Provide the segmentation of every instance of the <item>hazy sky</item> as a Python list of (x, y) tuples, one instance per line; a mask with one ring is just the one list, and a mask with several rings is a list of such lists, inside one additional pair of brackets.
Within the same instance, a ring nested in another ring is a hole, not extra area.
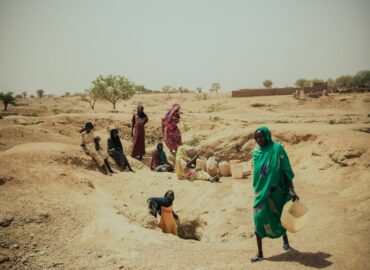
[(223, 91), (251, 87), (260, 87), (264, 79), (271, 79), (276, 86), (292, 85), (297, 78), (326, 78), (347, 74), (353, 74), (362, 69), (370, 69), (370, 0), (269, 0), (221, 0), (134, 0), (128, 1), (98, 0), (43, 0), (0, 0), (0, 91), (32, 92), (42, 87), (47, 93), (62, 94), (67, 91), (78, 92), (88, 87), (97, 75), (119, 74), (150, 89), (160, 89), (163, 85), (181, 86), (193, 89), (198, 86), (208, 90), (212, 82), (219, 82)]

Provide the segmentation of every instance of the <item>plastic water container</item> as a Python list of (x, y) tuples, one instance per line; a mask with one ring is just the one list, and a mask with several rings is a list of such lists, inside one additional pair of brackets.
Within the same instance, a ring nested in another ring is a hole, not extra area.
[(202, 158), (198, 158), (196, 161), (196, 170), (206, 170), (206, 160)]
[(223, 161), (218, 164), (219, 170), (222, 176), (227, 177), (227, 176), (231, 176), (231, 170), (230, 165), (227, 161)]
[(284, 206), (281, 218), (281, 222), (282, 226), (290, 232), (293, 233), (297, 232), (304, 228), (308, 218), (308, 209), (300, 200), (296, 200), (295, 202), (290, 201)]
[(236, 179), (240, 179), (244, 178), (245, 174), (247, 170), (247, 167), (245, 162), (242, 162), (238, 163), (232, 163), (231, 166), (231, 171), (232, 177)]

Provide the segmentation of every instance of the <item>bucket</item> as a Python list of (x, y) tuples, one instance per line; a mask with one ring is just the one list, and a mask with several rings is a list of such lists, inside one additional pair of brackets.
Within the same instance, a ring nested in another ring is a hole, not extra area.
[(231, 171), (230, 164), (228, 162), (224, 161), (223, 161), (218, 164), (219, 170), (222, 176), (231, 176)]
[(245, 162), (240, 162), (236, 163), (231, 163), (231, 171), (232, 177), (236, 179), (240, 179), (244, 178), (244, 175), (247, 170)]
[(281, 218), (281, 222), (282, 226), (290, 232), (293, 233), (297, 232), (304, 228), (305, 225), (307, 221), (308, 215), (308, 209), (300, 200), (296, 200), (295, 202), (290, 201), (284, 206)]
[(203, 158), (198, 158), (196, 161), (196, 170), (206, 170), (206, 160)]
[(241, 163), (241, 160), (235, 160), (237, 159), (233, 160), (230, 160), (229, 163), (231, 165), (237, 163)]

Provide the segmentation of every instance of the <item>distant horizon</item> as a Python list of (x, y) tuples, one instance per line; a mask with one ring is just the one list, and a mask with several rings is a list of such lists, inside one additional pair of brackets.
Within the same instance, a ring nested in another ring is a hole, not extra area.
[(12, 91), (19, 94), (24, 90), (31, 94), (42, 88), (47, 94), (62, 95), (66, 92), (82, 93), (98, 75), (120, 75), (139, 85), (144, 85), (147, 89), (160, 91), (163, 86), (182, 87), (194, 90), (200, 86), (207, 93), (212, 83), (220, 83), (221, 92), (251, 88), (263, 88), (263, 80), (271, 80), (274, 87), (292, 87), (297, 79), (334, 79), (343, 75), (355, 75), (358, 71), (370, 69), (370, 15), (370, 0), (336, 0), (302, 2), (293, 0), (267, 1), (238, 0), (232, 1), (221, 0), (183, 1), (160, 0), (156, 1), (140, 0), (135, 1), (121, 0), (100, 1), (96, 0), (60, 1), (36, 0), (27, 1), (17, 0), (0, 0), (0, 35), (2, 39), (0, 46), (0, 92)]
[[(71, 95), (77, 94), (81, 94), (85, 91), (84, 90), (72, 92), (73, 91), (65, 91), (61, 93), (48, 92), (47, 89), (42, 88), (38, 88), (36, 89), (31, 91), (25, 90), (27, 89), (16, 91), (2, 91), (0, 88), (0, 92), (12, 92), (17, 95), (22, 94), (23, 90), (27, 92), (28, 96), (32, 95), (37, 96), (36, 91), (40, 89), (44, 90), (45, 92), (45, 96), (49, 95), (62, 96), (68, 93)], [(220, 93), (226, 93), (239, 90), (250, 89), (268, 89), (261, 84), (261, 86), (253, 87), (246, 87), (235, 89), (228, 90), (222, 89), (222, 84), (221, 86), (221, 90), (217, 91)], [(277, 86), (273, 84), (270, 88), (287, 88), (296, 87), (295, 82), (290, 85), (282, 86)], [(341, 76), (349, 75), (352, 76), (356, 74), (341, 74), (341, 75), (331, 78), (323, 79), (325, 82), (329, 79), (335, 79)], [(209, 89), (210, 87), (206, 89), (202, 89), (202, 93), (210, 93)], [(158, 91), (162, 92), (162, 89), (152, 89), (146, 88), (152, 91)], [(323, 78), (303, 78), (308, 80), (317, 79), (321, 79)], [(194, 89), (188, 89), (194, 92), (189, 92), (192, 93), (199, 93)], [(173, 87), (178, 88), (177, 86), (173, 86)], [(120, 75), (118, 74), (112, 74), (115, 75)], [(296, 80), (300, 79), (302, 78), (296, 78), (298, 79)]]

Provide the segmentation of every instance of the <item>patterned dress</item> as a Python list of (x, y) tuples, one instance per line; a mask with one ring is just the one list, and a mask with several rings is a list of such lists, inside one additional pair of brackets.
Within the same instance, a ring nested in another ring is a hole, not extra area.
[(254, 223), (256, 232), (262, 239), (263, 237), (276, 238), (281, 237), (286, 231), (284, 227), (282, 227), (280, 220), (284, 205), (291, 199), (291, 195), (289, 193), (289, 187), (293, 180), (294, 176), (288, 157), (283, 147), (278, 143), (272, 141), (270, 131), (265, 127), (261, 127), (256, 130), (263, 132), (267, 142), (266, 146), (260, 147), (256, 147), (253, 152), (253, 163), (254, 167), (253, 172), (253, 186), (255, 194), (253, 209), (254, 207)]
[(181, 134), (180, 130), (177, 125), (179, 124), (180, 120), (180, 105), (176, 104), (174, 104), (171, 109), (165, 116), (162, 120), (162, 133), (166, 146), (172, 151), (177, 151), (177, 148), (182, 145), (182, 141)]

